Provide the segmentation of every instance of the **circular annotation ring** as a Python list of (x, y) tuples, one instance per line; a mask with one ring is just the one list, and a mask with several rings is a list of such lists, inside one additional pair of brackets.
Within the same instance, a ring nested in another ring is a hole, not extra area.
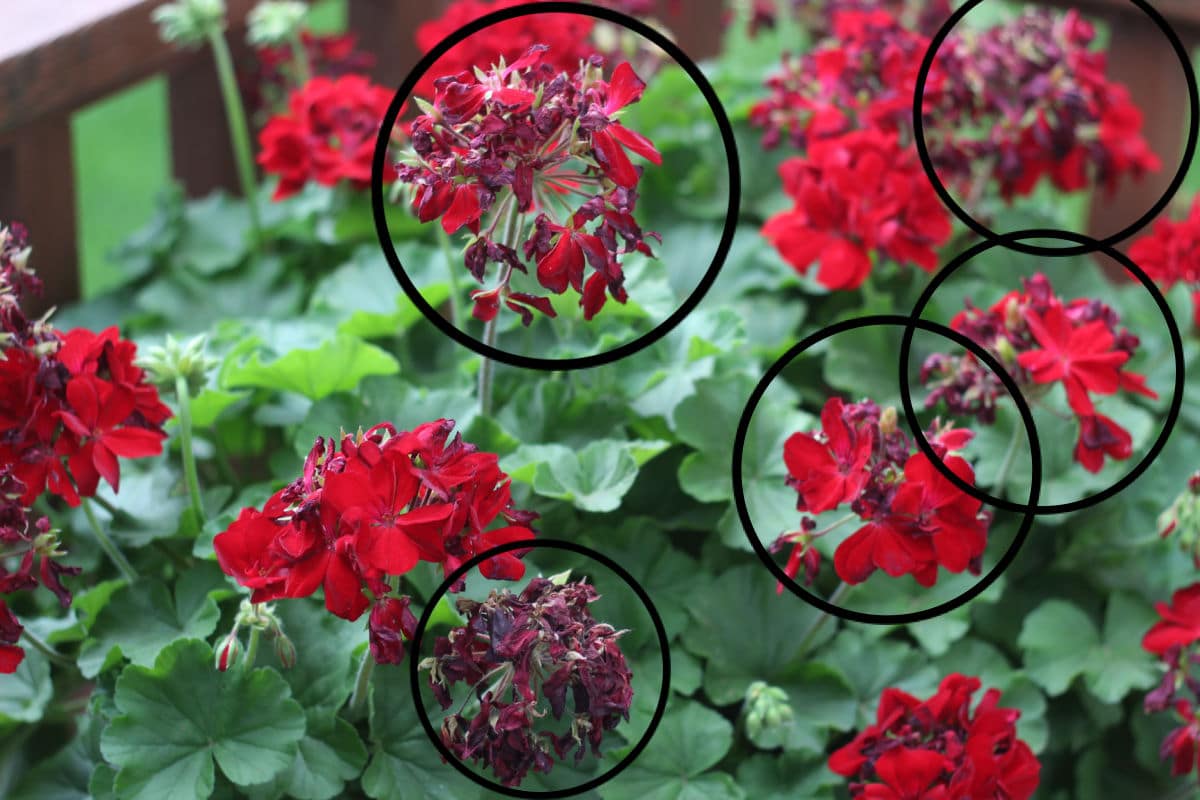
[[(489, 13), (463, 26), (444, 39), (420, 60), (401, 85), (386, 112), (376, 142), (371, 171), (371, 201), (377, 238), (393, 273), (408, 297), (427, 319), (452, 340), (482, 356), (507, 365), (542, 371), (561, 371), (591, 368), (611, 363), (638, 352), (660, 340), (680, 324), (699, 304), (716, 280), (732, 246), (741, 204), (741, 171), (733, 127), (714, 89), (700, 68), (678, 45), (656, 29), (632, 17), (608, 8), (577, 2), (555, 2), (525, 3)], [(390, 234), (383, 180), (392, 132), (403, 106), (422, 77), (450, 49), (472, 35), (494, 24), (524, 16), (555, 13), (590, 16), (619, 25), (643, 37), (668, 54), (689, 76), (708, 104), (721, 137), (728, 169), (728, 203), (721, 236), (711, 262), (690, 295), (657, 327), (610, 350), (586, 356), (562, 358), (535, 357), (510, 352), (476, 339), (447, 320), (426, 300), (401, 263)]]
[[(1166, 208), (1182, 185), (1196, 151), (1200, 132), (1200, 92), (1191, 59), (1179, 36), (1158, 11), (1145, 0), (1129, 0), (1161, 30), (1179, 59), (1187, 86), (1190, 114), (1187, 138), (1179, 167), (1163, 194), (1141, 217), (1123, 229), (1093, 244), (1082, 243), (1073, 247), (1049, 247), (1011, 241), (974, 218), (955, 200), (937, 174), (926, 143), (923, 111), (925, 88), (938, 51), (954, 27), (973, 9), (985, 0), (968, 0), (955, 11), (934, 36), (919, 69), (914, 93), (912, 119), (915, 143), (922, 167), (933, 188), (947, 208), (962, 222), (987, 241), (1025, 254), (1043, 256), (1068, 256), (1085, 255), (1102, 248), (1110, 248), (1145, 228)], [(1064, 230), (1045, 233), (1044, 238), (1072, 238), (1073, 234)]]
[[(609, 781), (633, 764), (645, 749), (663, 719), (670, 694), (671, 664), (668, 635), (662, 619), (647, 591), (625, 568), (609, 557), (583, 545), (568, 541), (551, 539), (534, 539), (509, 542), (480, 553), (454, 570), (432, 594), (420, 618), (410, 646), (409, 669), (413, 702), (421, 726), (444, 760), (464, 776), (485, 789), (506, 796), (539, 800), (570, 797), (590, 791)], [(506, 786), (488, 779), (470, 769), (451, 752), (435, 729), (421, 700), (421, 682), (418, 664), (423, 640), (434, 611), (443, 596), (474, 569), (495, 556), (514, 551), (526, 551), (540, 548), (568, 551), (595, 561), (609, 569), (628, 585), (644, 606), (651, 620), (660, 647), (662, 677), (658, 700), (646, 729), (640, 738), (618, 763), (603, 773), (576, 786), (557, 790), (535, 791)]]
[[(753, 550), (781, 584), (813, 606), (825, 612), (850, 621), (873, 624), (909, 624), (934, 618), (961, 606), (989, 588), (1015, 559), (1031, 528), (1036, 515), (1031, 511), (1025, 511), (1017, 532), (1005, 553), (989, 571), (967, 590), (944, 602), (919, 611), (890, 614), (860, 611), (840, 606), (818, 596), (787, 575), (771, 555), (754, 528), (741, 480), (744, 449), (755, 410), (770, 385), (790, 363), (816, 344), (837, 334), (861, 328), (877, 326), (900, 326), (910, 332), (915, 327), (950, 339), (970, 352), (990, 369), (1002, 383), (1016, 405), (1025, 426), (1031, 461), (1031, 480), (1027, 507), (1036, 509), (1042, 484), (1042, 463), (1041, 448), (1032, 414), (1016, 383), (994, 356), (969, 337), (947, 326), (910, 316), (896, 315), (870, 315), (842, 321), (826, 327), (800, 341), (775, 361), (754, 389), (738, 423), (734, 444), (731, 468), (735, 506), (745, 533)], [(936, 466), (942, 461), (931, 456)]]

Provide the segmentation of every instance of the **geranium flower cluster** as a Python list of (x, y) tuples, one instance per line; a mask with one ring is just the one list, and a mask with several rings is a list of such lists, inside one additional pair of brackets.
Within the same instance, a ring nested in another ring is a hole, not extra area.
[[(1144, 376), (1124, 368), (1139, 347), (1138, 337), (1121, 327), (1118, 312), (1098, 299), (1082, 298), (1066, 301), (1055, 295), (1049, 280), (1041, 273), (1022, 281), (1023, 289), (1010, 292), (989, 308), (982, 309), (970, 304), (952, 319), (951, 327), (971, 338), (1000, 360), (1028, 400), (1038, 401), (1055, 383), (1063, 386), (1070, 410), (1077, 416), (1080, 431), (1073, 458), (1090, 472), (1099, 472), (1106, 458), (1127, 460), (1132, 454), (1131, 436), (1120, 424), (1097, 411), (1092, 396), (1109, 396), (1123, 390), (1156, 399), (1158, 394), (1146, 386)], [(921, 369), (921, 383), (933, 389), (924, 401), (927, 408), (942, 402), (953, 415), (974, 415), (983, 425), (994, 422), (996, 399), (1005, 391), (998, 378), (971, 354), (955, 355), (936, 353), (928, 357)]]
[[(775, 551), (792, 546), (785, 572), (794, 579), (803, 566), (808, 584), (816, 577), (820, 557), (812, 545), (815, 540), (856, 517), (865, 523), (837, 547), (834, 557), (835, 573), (848, 584), (862, 583), (879, 568), (895, 578), (910, 573), (922, 587), (936, 584), (939, 566), (954, 573), (980, 574), (991, 518), (980, 501), (964, 493), (940, 473), (898, 426), (895, 409), (882, 410), (870, 399), (851, 404), (833, 396), (823, 406), (819, 431), (794, 433), (784, 443), (783, 459), (788, 471), (787, 483), (798, 492), (797, 511), (815, 515), (847, 505), (852, 515), (818, 532), (814, 518), (803, 517), (800, 530), (780, 536), (771, 547)], [(971, 465), (957, 453), (974, 437), (972, 431), (940, 426), (936, 421), (927, 434), (931, 445), (946, 466), (966, 482), (975, 480)]]
[[(469, 73), (479, 66), (505, 61), (512, 64), (534, 45), (542, 44), (548, 47), (547, 60), (557, 72), (573, 72), (581, 62), (598, 51), (590, 39), (597, 18), (581, 14), (553, 14), (539, 13), (525, 15), (490, 25), (474, 33), (450, 49), (422, 76), (412, 94), (417, 97), (430, 97), (436, 93), (435, 81), (442, 76)], [(448, 6), (440, 17), (423, 23), (415, 29), (415, 42), (421, 53), (428, 53), (442, 41), (466, 25), (490, 13), (526, 4), (529, 0), (457, 0)]]
[[(27, 264), (31, 252), (25, 227), (16, 224), (0, 228), (0, 519), (0, 595), (44, 586), (55, 594), (64, 608), (73, 598), (60, 577), (79, 574), (80, 568), (62, 565), (56, 560), (65, 554), (47, 517), (33, 517), (30, 510), (35, 500), (48, 490), (73, 507), (96, 492), (101, 477), (119, 490), (120, 459), (160, 454), (165, 436), (161, 426), (172, 415), (135, 363), (136, 345), (120, 338), (115, 327), (98, 334), (80, 328), (61, 333), (44, 318), (30, 321), (23, 312), (20, 301), (29, 292), (39, 292), (42, 284)], [(4, 602), (0, 600), (0, 673), (12, 673), (25, 656), (18, 644), (23, 628)]]
[(762, 228), (762, 234), (799, 273), (806, 274), (814, 262), (818, 263), (817, 282), (831, 290), (859, 288), (871, 271), (874, 259), (889, 258), (900, 264), (912, 264), (932, 273), (938, 266), (937, 247), (948, 242), (952, 229), (949, 216), (920, 167), (914, 150), (900, 146), (896, 134), (873, 129), (813, 141), (805, 157), (787, 159), (779, 169), (786, 192), (794, 202), (794, 207), (770, 217)]
[[(765, 85), (771, 94), (751, 108), (750, 119), (754, 125), (764, 128), (763, 147), (774, 148), (784, 141), (802, 151), (822, 139), (842, 135), (855, 130), (897, 133), (905, 147), (912, 143), (911, 125), (913, 96), (921, 62), (930, 44), (929, 38), (904, 26), (895, 15), (881, 8), (850, 10), (858, 5), (869, 8), (878, 4), (837, 2), (830, 18), (829, 38), (804, 55), (786, 55), (779, 71), (768, 77)], [(939, 70), (931, 75), (929, 91), (933, 91), (942, 78)]]
[[(430, 685), (444, 710), (454, 705), (450, 691), (458, 682), (469, 685), (481, 708), (470, 720), (459, 711), (444, 718), (440, 735), (447, 748), (462, 761), (478, 761), (507, 786), (518, 786), (530, 770), (549, 774), (556, 756), (561, 761), (574, 749), (576, 762), (582, 760), (589, 746), (596, 757), (605, 733), (628, 719), (633, 697), (632, 676), (618, 639), (626, 632), (594, 619), (587, 606), (600, 597), (595, 588), (583, 581), (560, 583), (538, 576), (518, 595), (505, 591), (493, 591), (483, 603), (460, 598), (457, 604), (467, 623), (435, 641), (434, 654), (419, 665), (430, 672)], [(535, 722), (548, 714), (555, 720), (570, 719), (570, 725), (560, 733), (534, 730)], [(574, 707), (567, 713), (568, 695)]]
[[(885, 2), (833, 2), (829, 37), (804, 56), (787, 56), (780, 70), (767, 79), (768, 96), (752, 108), (751, 122), (765, 129), (763, 144), (770, 149), (785, 141), (806, 153), (780, 170), (786, 189), (797, 207), (771, 219), (762, 232), (801, 273), (820, 260), (819, 283), (831, 289), (856, 289), (871, 269), (870, 251), (933, 269), (936, 264), (932, 248), (948, 240), (951, 225), (918, 162), (911, 122), (911, 104), (921, 63), (931, 42), (929, 34), (902, 23)], [(938, 52), (924, 88), (925, 140), (942, 180), (975, 202), (994, 180), (1004, 200), (1031, 193), (1044, 176), (1062, 191), (1077, 191), (1097, 182), (1112, 192), (1123, 175), (1138, 177), (1161, 166), (1141, 134), (1142, 117), (1123, 85), (1107, 80), (1105, 53), (1090, 51), (1095, 31), (1075, 12), (1060, 14), (1033, 9), (982, 34), (951, 33)], [(889, 252), (887, 242), (898, 235), (915, 246), (910, 252)], [(969, 130), (987, 131), (983, 138), (971, 138)]]
[[(297, 69), (295, 49), (287, 44), (273, 44), (255, 48), (254, 72), (245, 81), (251, 107), (260, 110), (281, 110), (292, 90), (304, 82)], [(316, 34), (308, 30), (301, 30), (299, 35), (308, 74), (333, 79), (351, 75), (362, 75), (371, 71), (375, 64), (375, 55), (357, 49), (357, 37), (353, 34)]]
[(1129, 257), (1166, 291), (1181, 282), (1192, 289), (1193, 309), (1193, 324), (1200, 329), (1200, 194), (1193, 198), (1189, 212), (1185, 218), (1178, 221), (1163, 217), (1156, 220), (1151, 231), (1133, 242), (1129, 249)]
[[(949, 37), (937, 57), (946, 81), (939, 92), (925, 96), (926, 138), (936, 165), (943, 174), (969, 179), (975, 164), (987, 163), (1005, 201), (1031, 192), (1042, 178), (1047, 177), (1063, 192), (1080, 191), (1095, 183), (1112, 195), (1122, 175), (1138, 177), (1160, 168), (1160, 162), (1141, 135), (1143, 118), (1125, 86), (1106, 78), (1106, 53), (1089, 50), (1095, 39), (1095, 28), (1075, 11), (1059, 12), (1031, 7), (1014, 19), (975, 36), (961, 35)], [(963, 134), (967, 125), (987, 133), (975, 140)]]
[[(369, 620), (372, 652), (378, 660), (394, 664), (403, 658), (402, 638), (411, 636), (413, 626), (405, 598), (392, 597), (392, 578), (406, 574), (421, 560), (441, 564), (447, 574), (483, 550), (535, 536), (531, 525), (538, 515), (512, 507), (508, 477), (499, 468), (497, 455), (480, 451), (452, 433), (454, 421), (442, 419), (403, 432), (386, 422), (340, 439), (319, 437), (305, 461), (302, 475), (270, 497), (262, 509), (246, 507), (228, 529), (213, 538), (220, 568), (251, 590), (252, 603), (309, 596), (323, 586), (326, 609), (339, 617), (355, 621), (373, 604)], [(480, 569), (487, 578), (514, 580), (523, 576), (524, 567), (518, 556), (507, 553), (488, 560)]]
[(1200, 675), (1196, 672), (1200, 663), (1200, 650), (1196, 647), (1200, 638), (1200, 582), (1176, 591), (1169, 604), (1161, 602), (1154, 605), (1161, 619), (1151, 627), (1142, 640), (1142, 648), (1158, 657), (1164, 673), (1159, 685), (1147, 694), (1144, 704), (1147, 713), (1171, 713), (1179, 724), (1163, 740), (1160, 750), (1161, 758), (1171, 762), (1173, 776), (1186, 775), (1197, 767), (1200, 756)]
[[(502, 265), (501, 277), (492, 289), (473, 291), (474, 315), (485, 322), (494, 319), (502, 303), (529, 324), (535, 310), (554, 317), (549, 298), (511, 289), (513, 271), (528, 272), (526, 261), (534, 263), (539, 286), (558, 295), (570, 288), (580, 293), (585, 319), (594, 318), (609, 296), (622, 304), (627, 298), (619, 256), (636, 251), (653, 256), (646, 239), (659, 237), (642, 231), (634, 216), (641, 170), (630, 158), (629, 151), (658, 165), (662, 158), (649, 140), (618, 122), (620, 111), (641, 98), (645, 85), (626, 62), (618, 65), (609, 80), (603, 78), (603, 59), (594, 55), (570, 74), (556, 70), (547, 45), (537, 44), (511, 64), (499, 64), (487, 70), (440, 77), (432, 104), (418, 101), (424, 113), (411, 125), (412, 151), (399, 163), (398, 178), (412, 187), (412, 209), (423, 223), (440, 217), (443, 229), (451, 235), (466, 227), (473, 235), (465, 251), (464, 264), (480, 283), (490, 262)], [(585, 281), (585, 263), (592, 271)]]
[[(952, 9), (949, 0), (792, 0), (792, 13), (796, 14), (799, 23), (817, 39), (824, 38), (833, 34), (834, 19), (840, 12), (883, 10), (895, 15), (908, 28), (919, 31), (926, 36), (932, 36), (951, 15)], [(753, 0), (750, 9), (750, 35), (757, 35), (760, 30), (774, 28), (778, 23), (780, 4), (777, 0)]]
[(45, 319), (29, 321), (19, 308), (22, 292), (34, 284), (25, 265), (29, 250), (24, 231), (16, 226), (0, 230), (0, 325), (2, 329), (0, 372), (0, 463), (25, 489), (16, 501), (28, 508), (46, 490), (64, 499), (71, 506), (78, 506), (81, 498), (95, 495), (101, 477), (118, 491), (121, 459), (160, 455), (165, 434), (161, 427), (172, 414), (136, 363), (137, 345), (121, 338), (115, 326), (97, 334), (84, 328), (59, 331)]
[(865, 800), (979, 800), (983, 798), (1004, 798), (1008, 800), (1029, 800), (1040, 783), (1040, 764), (1029, 746), (1017, 736), (1018, 710), (1000, 707), (1001, 691), (989, 688), (972, 711), (972, 697), (981, 687), (980, 679), (955, 673), (944, 677), (935, 695), (924, 701), (896, 688), (885, 688), (880, 698), (875, 722), (830, 756), (827, 764), (834, 773), (849, 778), (850, 797)]
[[(279, 175), (279, 182), (273, 196), (273, 200), (281, 200), (298, 192), (311, 181), (327, 186), (335, 186), (344, 182), (360, 190), (369, 189), (374, 151), (380, 125), (392, 98), (392, 92), (357, 74), (348, 74), (335, 78), (316, 76), (290, 94), (287, 111), (271, 117), (259, 134), (260, 151), (257, 161), (266, 173)], [(386, 184), (395, 179), (395, 172), (389, 166), (382, 177)]]

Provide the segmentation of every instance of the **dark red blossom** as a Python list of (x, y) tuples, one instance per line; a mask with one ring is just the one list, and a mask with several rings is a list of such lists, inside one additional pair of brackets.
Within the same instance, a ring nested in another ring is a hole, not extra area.
[(1000, 691), (990, 688), (972, 711), (972, 698), (982, 685), (978, 679), (953, 673), (944, 678), (937, 692), (925, 702), (893, 687), (884, 689), (877, 709), (876, 722), (859, 733), (854, 740), (835, 751), (827, 760), (830, 770), (850, 779), (849, 790), (853, 800), (979, 800), (983, 798), (1004, 798), (1008, 800), (1029, 800), (1040, 782), (1040, 764), (1027, 744), (1017, 737), (1016, 724), (1021, 712), (999, 707)]
[(1200, 639), (1200, 582), (1179, 590), (1174, 593), (1170, 604), (1160, 602), (1155, 604), (1155, 608), (1161, 618), (1144, 636), (1142, 644), (1146, 650), (1157, 655), (1163, 655), (1171, 648), (1191, 645)]
[[(482, 551), (501, 543), (532, 538), (535, 514), (513, 508), (507, 476), (499, 469), (497, 455), (482, 452), (453, 435), (454, 422), (441, 419), (401, 432), (387, 422), (340, 440), (318, 438), (299, 478), (273, 495), (261, 510), (247, 507), (228, 528), (213, 539), (221, 569), (251, 590), (254, 604), (285, 597), (305, 597), (323, 587), (327, 610), (345, 619), (358, 619), (376, 597), (370, 623), (374, 653), (383, 659), (402, 657), (397, 631), (408, 636), (407, 598), (389, 598), (389, 576), (405, 575), (421, 560), (439, 564), (447, 574)], [(518, 579), (524, 571), (519, 552), (491, 559), (480, 568), (489, 578)]]
[(384, 597), (373, 606), (368, 620), (370, 646), (372, 657), (379, 663), (398, 664), (402, 662), (405, 653), (403, 641), (412, 639), (417, 629), (417, 619), (409, 609), (410, 597)]
[[(1022, 281), (1022, 290), (1010, 292), (986, 310), (970, 304), (951, 321), (951, 327), (971, 338), (1003, 363), (1027, 399), (1038, 402), (1050, 385), (1062, 383), (1069, 408), (1079, 420), (1079, 436), (1074, 453), (1075, 460), (1092, 473), (1102, 469), (1105, 457), (1123, 461), (1132, 455), (1131, 435), (1114, 420), (1097, 412), (1093, 396), (1106, 396), (1125, 391), (1156, 399), (1157, 394), (1146, 385), (1144, 376), (1126, 369), (1139, 344), (1138, 338), (1120, 326), (1119, 314), (1098, 299), (1079, 298), (1068, 301), (1056, 296), (1048, 279), (1040, 273)], [(998, 377), (969, 353), (958, 357), (935, 352), (923, 364), (920, 381), (933, 389), (924, 401), (927, 408), (943, 402), (951, 414), (973, 415), (983, 424), (994, 423), (996, 402), (1005, 391)]]
[[(419, 666), (430, 671), (430, 685), (444, 710), (454, 704), (449, 691), (458, 683), (467, 683), (480, 705), (479, 712), (469, 719), (460, 711), (445, 718), (441, 732), (442, 741), (460, 760), (479, 761), (506, 786), (518, 786), (530, 771), (549, 773), (556, 758), (562, 761), (573, 749), (578, 763), (589, 748), (598, 757), (604, 734), (628, 718), (633, 696), (631, 674), (617, 640), (625, 633), (594, 619), (587, 606), (600, 597), (594, 588), (581, 580), (561, 585), (540, 577), (534, 578), (518, 596), (506, 590), (492, 592), (483, 603), (460, 598), (457, 606), (468, 622), (435, 641), (434, 655)], [(534, 730), (534, 721), (548, 715), (556, 721), (568, 717), (571, 723), (560, 733)]]
[(24, 650), (16, 645), (23, 631), (23, 627), (12, 613), (3, 600), (0, 598), (0, 674), (10, 674), (16, 671), (24, 658)]
[(565, 70), (556, 64), (554, 46), (536, 42), (517, 57), (441, 75), (433, 84), (432, 102), (418, 100), (423, 112), (411, 125), (412, 148), (400, 160), (397, 177), (408, 186), (413, 212), (422, 223), (439, 219), (447, 234), (468, 230), (472, 235), (463, 252), (464, 266), (482, 284), (489, 264), (499, 264), (501, 275), (493, 287), (473, 291), (474, 317), (490, 322), (503, 306), (517, 312), (528, 325), (535, 311), (555, 316), (549, 299), (513, 287), (514, 273), (532, 273), (538, 285), (554, 294), (577, 292), (586, 320), (598, 313), (608, 297), (622, 303), (627, 302), (620, 256), (634, 252), (654, 256), (647, 242), (658, 235), (642, 231), (634, 216), (642, 167), (633, 161), (634, 156), (659, 165), (662, 158), (649, 140), (623, 125), (619, 118), (625, 108), (639, 101), (646, 86), (628, 63), (620, 62), (606, 81), (601, 56), (592, 56)]
[[(273, 116), (259, 134), (260, 150), (258, 161), (265, 172), (280, 176), (273, 198), (279, 200), (295, 194), (312, 180), (327, 187), (346, 182), (359, 190), (369, 188), (374, 150), (379, 128), (392, 98), (391, 90), (374, 85), (361, 75), (350, 74), (333, 79), (319, 76), (293, 91), (289, 98), (287, 111)], [(390, 170), (385, 170), (384, 181), (389, 183), (396, 175)]]
[[(820, 561), (812, 542), (857, 516), (865, 523), (836, 548), (833, 565), (840, 578), (850, 584), (861, 583), (879, 568), (894, 577), (910, 574), (924, 587), (935, 584), (940, 567), (957, 574), (966, 570), (979, 574), (991, 518), (979, 501), (965, 494), (936, 469), (929, 460), (897, 426), (895, 409), (880, 410), (872, 401), (848, 404), (836, 397), (829, 399), (822, 410), (820, 431), (794, 433), (784, 444), (784, 461), (789, 473), (787, 483), (798, 491), (797, 510), (817, 515), (847, 504), (852, 515), (818, 532), (813, 518), (803, 516), (800, 531), (782, 535), (772, 546), (773, 551), (793, 546), (784, 572), (794, 579), (803, 564), (809, 584), (815, 576)], [(926, 435), (949, 469), (965, 481), (973, 482), (975, 476), (969, 464), (954, 452), (967, 445), (974, 434), (964, 429), (944, 428), (935, 423)]]
[(870, 272), (875, 259), (886, 257), (902, 264), (914, 264), (929, 272), (937, 268), (936, 248), (948, 241), (951, 231), (950, 218), (923, 174), (913, 149), (901, 147), (894, 135), (871, 128), (813, 142), (805, 156), (789, 159), (779, 166), (785, 189), (795, 206), (770, 218), (761, 229), (764, 236), (799, 273), (806, 274), (814, 262), (818, 264), (816, 282), (831, 290), (859, 288)]

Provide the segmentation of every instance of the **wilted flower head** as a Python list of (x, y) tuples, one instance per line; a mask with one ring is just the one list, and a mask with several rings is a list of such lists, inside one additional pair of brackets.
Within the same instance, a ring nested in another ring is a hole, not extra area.
[(439, 218), (447, 234), (466, 228), (472, 234), (463, 263), (480, 283), (490, 262), (501, 266), (501, 277), (491, 289), (473, 291), (474, 315), (485, 322), (494, 318), (502, 303), (531, 323), (534, 309), (554, 317), (549, 298), (512, 289), (513, 273), (535, 265), (537, 284), (558, 295), (570, 288), (580, 294), (585, 318), (592, 319), (609, 296), (621, 303), (627, 298), (619, 255), (636, 251), (653, 256), (646, 239), (657, 235), (644, 233), (634, 218), (641, 169), (630, 159), (630, 152), (658, 165), (662, 159), (650, 141), (617, 121), (621, 110), (640, 99), (645, 86), (627, 63), (619, 64), (608, 81), (603, 76), (603, 60), (594, 56), (571, 73), (555, 70), (547, 45), (534, 45), (517, 61), (438, 78), (433, 103), (417, 100), (423, 112), (411, 126), (412, 150), (399, 163), (398, 179), (411, 187), (412, 209), (423, 223)]
[[(531, 770), (549, 773), (555, 758), (562, 760), (574, 749), (577, 763), (589, 748), (598, 756), (604, 733), (628, 718), (633, 696), (630, 671), (617, 641), (626, 632), (594, 619), (587, 606), (600, 597), (594, 588), (582, 580), (560, 584), (542, 577), (533, 579), (520, 594), (494, 590), (482, 604), (461, 597), (457, 606), (468, 622), (435, 641), (434, 654), (419, 665), (430, 672), (430, 685), (444, 710), (453, 704), (450, 691), (456, 683), (468, 683), (481, 708), (470, 720), (460, 712), (444, 718), (441, 734), (443, 742), (460, 760), (479, 761), (506, 786), (517, 786)], [(534, 732), (534, 722), (547, 716), (571, 722), (559, 732)]]

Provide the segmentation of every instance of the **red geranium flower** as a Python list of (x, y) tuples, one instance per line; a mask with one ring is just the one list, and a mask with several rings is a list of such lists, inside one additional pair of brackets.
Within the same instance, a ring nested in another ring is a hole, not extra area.
[(16, 644), (23, 631), (23, 627), (2, 599), (0, 599), (0, 674), (10, 674), (16, 671), (24, 657), (24, 650)]
[(1189, 645), (1200, 639), (1200, 582), (1174, 592), (1170, 605), (1160, 602), (1155, 604), (1155, 608), (1162, 619), (1147, 632), (1142, 641), (1142, 646), (1148, 651), (1157, 655), (1163, 655), (1172, 647)]
[(761, 232), (799, 273), (806, 273), (814, 262), (819, 262), (816, 280), (827, 289), (856, 289), (863, 283), (872, 266), (872, 254), (889, 257), (901, 264), (914, 264), (929, 272), (937, 268), (936, 248), (948, 241), (951, 231), (950, 218), (925, 177), (912, 148), (901, 148), (895, 135), (871, 129), (813, 142), (804, 158), (791, 158), (779, 166), (785, 190), (795, 202), (794, 208), (769, 218)]
[[(311, 180), (331, 187), (345, 181), (359, 189), (369, 188), (374, 150), (380, 125), (392, 98), (392, 93), (384, 87), (373, 85), (362, 75), (346, 75), (335, 79), (316, 77), (293, 92), (289, 100), (288, 112), (271, 118), (259, 134), (261, 151), (257, 161), (267, 173), (280, 175), (280, 180), (273, 197), (279, 201), (298, 192)], [(394, 170), (385, 170), (384, 181), (389, 182), (395, 178)]]
[(90, 375), (82, 375), (68, 383), (66, 394), (70, 409), (57, 412), (68, 431), (79, 438), (80, 445), (70, 456), (69, 465), (80, 492), (85, 495), (93, 495), (101, 476), (117, 491), (119, 487), (119, 457), (132, 458), (160, 455), (165, 434), (161, 431), (126, 424), (136, 408), (133, 392), (124, 385), (112, 383)]
[(1113, 350), (1114, 338), (1106, 324), (1099, 319), (1076, 327), (1068, 319), (1061, 305), (1053, 304), (1041, 315), (1031, 311), (1026, 316), (1026, 321), (1033, 336), (1042, 349), (1032, 349), (1018, 355), (1018, 364), (1030, 370), (1033, 380), (1038, 383), (1062, 381), (1071, 409), (1081, 416), (1094, 414), (1094, 408), (1087, 392), (1104, 395), (1115, 393), (1121, 386), (1119, 367), (1129, 359), (1129, 353)]
[(809, 433), (794, 433), (784, 444), (784, 459), (789, 475), (788, 483), (800, 493), (802, 509), (814, 514), (822, 513), (854, 498), (860, 493), (870, 475), (865, 468), (875, 445), (873, 432), (869, 427), (857, 428), (851, 427), (844, 418), (844, 403), (837, 397), (828, 400), (821, 413), (821, 438)]

